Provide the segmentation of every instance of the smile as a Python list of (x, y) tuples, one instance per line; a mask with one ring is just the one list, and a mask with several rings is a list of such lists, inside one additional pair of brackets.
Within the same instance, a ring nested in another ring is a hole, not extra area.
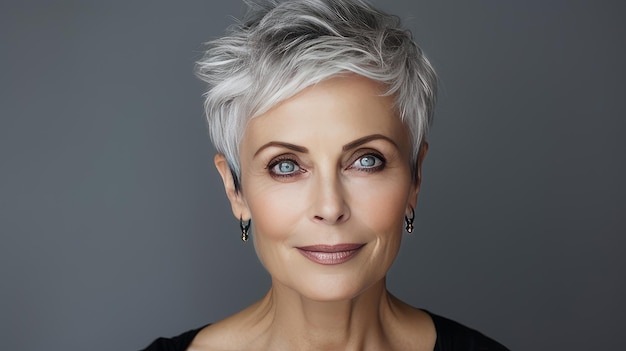
[(348, 261), (356, 255), (365, 244), (341, 244), (339, 245), (316, 245), (297, 248), (302, 255), (316, 263), (324, 265), (334, 265), (344, 263)]

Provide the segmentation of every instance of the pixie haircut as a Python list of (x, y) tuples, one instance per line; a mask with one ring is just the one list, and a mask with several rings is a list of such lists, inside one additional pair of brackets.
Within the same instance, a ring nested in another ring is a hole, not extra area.
[(218, 152), (224, 154), (234, 178), (236, 189), (240, 189), (239, 145), (249, 120), (266, 112), (279, 103), (293, 96), (307, 87), (332, 77), (350, 74), (356, 74), (381, 83), (385, 86), (385, 95), (393, 95), (399, 119), (407, 126), (413, 147), (410, 160), (414, 166), (432, 119), (435, 102), (437, 78), (433, 69), (421, 50), (413, 41), (411, 32), (402, 27), (399, 18), (380, 11), (361, 0), (277, 0), (255, 1), (244, 1), (248, 6), (248, 12), (243, 21), (230, 27), (225, 36), (207, 43), (207, 49), (196, 67), (197, 76), (208, 84), (204, 105), (211, 139)]

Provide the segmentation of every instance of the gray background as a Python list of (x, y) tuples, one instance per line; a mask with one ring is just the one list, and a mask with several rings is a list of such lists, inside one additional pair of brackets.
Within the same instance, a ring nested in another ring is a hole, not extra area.
[[(192, 76), (193, 62), (200, 56), (200, 43), (220, 35), (244, 7), (237, 1), (105, 1), (3, 1), (0, 5), (0, 285), (0, 348), (4, 350), (131, 350), (146, 346), (155, 336), (170, 336), (232, 314), (260, 297), (268, 287), (268, 277), (256, 259), (252, 245), (242, 244), (212, 161), (213, 155), (202, 116), (201, 83)], [(626, 205), (625, 138), (625, 4), (619, 1), (377, 1), (381, 7), (404, 18), (440, 73), (442, 86), (417, 215), (417, 233), (406, 239), (389, 276), (389, 289), (408, 302), (472, 326), (517, 350), (558, 350), (625, 349), (624, 326)]]

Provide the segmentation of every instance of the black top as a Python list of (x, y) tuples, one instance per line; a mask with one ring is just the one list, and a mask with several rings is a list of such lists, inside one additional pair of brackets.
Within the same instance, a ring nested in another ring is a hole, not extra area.
[[(434, 323), (437, 334), (436, 344), (433, 351), (509, 351), (506, 347), (478, 332), (452, 320), (425, 311), (430, 315)], [(172, 338), (159, 338), (142, 351), (185, 351), (195, 337), (205, 326), (200, 328), (191, 330)]]

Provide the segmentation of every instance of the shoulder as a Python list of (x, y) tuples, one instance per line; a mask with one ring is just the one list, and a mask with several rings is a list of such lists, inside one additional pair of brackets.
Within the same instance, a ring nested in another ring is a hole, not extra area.
[(161, 337), (155, 340), (146, 348), (141, 351), (185, 351), (189, 346), (198, 333), (207, 325), (200, 328), (190, 330), (177, 336), (171, 338), (167, 338)]
[(433, 321), (437, 333), (437, 337), (435, 351), (508, 351), (508, 349), (499, 343), (479, 332), (447, 318), (425, 311), (429, 314)]

